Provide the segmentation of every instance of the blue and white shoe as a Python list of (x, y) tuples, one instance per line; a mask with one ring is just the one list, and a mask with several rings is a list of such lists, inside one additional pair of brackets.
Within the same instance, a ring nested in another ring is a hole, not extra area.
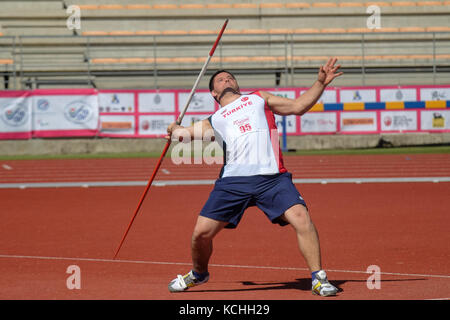
[(170, 292), (180, 292), (185, 291), (192, 287), (205, 283), (209, 280), (209, 274), (206, 275), (202, 281), (201, 279), (201, 281), (196, 278), (191, 270), (190, 272), (183, 276), (179, 275), (173, 280), (169, 283), (168, 288)]
[(328, 281), (326, 273), (324, 270), (320, 270), (316, 275), (315, 278), (312, 283), (312, 293), (317, 295), (324, 296), (333, 296), (337, 294), (338, 290), (335, 286), (331, 285)]

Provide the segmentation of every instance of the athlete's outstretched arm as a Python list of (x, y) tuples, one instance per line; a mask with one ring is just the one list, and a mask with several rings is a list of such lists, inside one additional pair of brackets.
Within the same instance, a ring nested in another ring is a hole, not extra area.
[(167, 136), (164, 138), (168, 139), (172, 138), (172, 139), (181, 141), (187, 139), (189, 141), (193, 139), (201, 139), (207, 135), (211, 135), (213, 130), (211, 125), (208, 119), (203, 120), (199, 121), (188, 127), (186, 127), (176, 124), (175, 122), (169, 125), (167, 129)]
[(335, 78), (343, 74), (343, 72), (337, 72), (341, 65), (335, 65), (337, 61), (337, 58), (330, 58), (327, 63), (319, 68), (318, 77), (317, 79), (311, 87), (297, 99), (290, 99), (273, 95), (267, 92), (261, 92), (261, 94), (274, 113), (282, 115), (301, 115), (305, 113), (315, 105), (325, 89)]

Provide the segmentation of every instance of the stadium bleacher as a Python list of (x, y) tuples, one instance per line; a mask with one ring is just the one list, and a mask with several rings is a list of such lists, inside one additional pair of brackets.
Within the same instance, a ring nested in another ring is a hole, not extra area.
[[(110, 88), (166, 88), (189, 88), (203, 62), (210, 46), (225, 18), (230, 18), (230, 23), (209, 69), (228, 68), (240, 75), (242, 86), (294, 86), (314, 79), (318, 65), (331, 56), (339, 57), (348, 76), (339, 79), (341, 85), (384, 84), (396, 85), (446, 83), (450, 80), (450, 1), (300, 1), (211, 1), (194, 0), (190, 1), (90, 0), (21, 0), (17, 1), (3, 1), (0, 16), (0, 66), (4, 80), (4, 88), (13, 89), (60, 86)], [(366, 23), (370, 16), (365, 9), (374, 5), (380, 8), (381, 29), (370, 29)], [(71, 14), (67, 10), (72, 5), (78, 6), (81, 14), (81, 29), (70, 30), (66, 23)], [(206, 79), (200, 85), (206, 87)]]

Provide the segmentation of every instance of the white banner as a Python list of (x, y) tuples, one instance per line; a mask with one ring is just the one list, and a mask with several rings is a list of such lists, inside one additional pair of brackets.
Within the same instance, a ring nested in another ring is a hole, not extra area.
[(352, 102), (376, 102), (376, 90), (374, 89), (342, 89), (344, 90), (340, 90), (340, 101), (341, 103)]
[(450, 110), (422, 110), (421, 113), (421, 130), (450, 130)]
[(175, 93), (169, 92), (171, 93), (138, 93), (139, 112), (146, 113), (171, 112), (175, 112)]
[(420, 91), (420, 100), (423, 101), (429, 101), (446, 100), (450, 100), (450, 88), (421, 88)]
[(167, 127), (172, 123), (176, 121), (175, 116), (171, 115), (139, 115), (139, 122), (138, 135), (162, 135), (167, 133)]
[(31, 136), (32, 118), (32, 114), (31, 107), (32, 101), (31, 97), (21, 96), (23, 97), (16, 97), (0, 98), (0, 134), (3, 133), (28, 132)]
[(397, 88), (399, 89), (380, 89), (380, 101), (383, 102), (409, 101), (417, 101), (417, 91), (415, 88), (407, 89), (403, 89)]
[(417, 113), (416, 111), (381, 111), (381, 131), (398, 131), (400, 132), (405, 131), (414, 131), (418, 130)]
[[(211, 112), (211, 113), (215, 111), (215, 101), (210, 92), (198, 92), (194, 94), (187, 110), (187, 112)], [(182, 112), (187, 102), (188, 97), (190, 92), (183, 93), (179, 93), (179, 111)]]
[(301, 123), (300, 131), (303, 133), (332, 133), (337, 131), (337, 112), (324, 112), (322, 113), (307, 113), (300, 117)]
[[(297, 130), (297, 116), (295, 115), (288, 115), (290, 116), (286, 116), (286, 133), (295, 133)], [(279, 133), (282, 134), (283, 132), (283, 116), (278, 115), (274, 114), (277, 127)]]
[(340, 124), (342, 132), (366, 132), (377, 131), (377, 121), (376, 112), (368, 112), (363, 111), (359, 112), (340, 112), (341, 117)]
[(37, 95), (33, 97), (33, 129), (39, 136), (39, 131), (58, 130), (97, 130), (99, 118), (97, 95)]
[[(337, 91), (333, 89), (327, 89), (326, 88), (317, 102), (318, 103), (322, 104), (325, 103), (337, 103)], [(305, 90), (300, 91), (300, 93), (301, 95), (307, 91)]]
[(99, 106), (99, 113), (130, 113), (135, 111), (135, 106), (134, 93), (106, 92), (108, 93), (102, 92), (98, 94)]

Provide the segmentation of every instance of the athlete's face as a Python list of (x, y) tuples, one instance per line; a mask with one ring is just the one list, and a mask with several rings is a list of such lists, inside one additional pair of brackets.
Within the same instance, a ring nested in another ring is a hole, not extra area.
[(214, 88), (212, 92), (211, 92), (214, 98), (217, 98), (221, 96), (224, 90), (228, 88), (230, 88), (237, 92), (239, 92), (239, 87), (236, 80), (233, 76), (226, 72), (222, 72), (217, 75), (214, 79)]

